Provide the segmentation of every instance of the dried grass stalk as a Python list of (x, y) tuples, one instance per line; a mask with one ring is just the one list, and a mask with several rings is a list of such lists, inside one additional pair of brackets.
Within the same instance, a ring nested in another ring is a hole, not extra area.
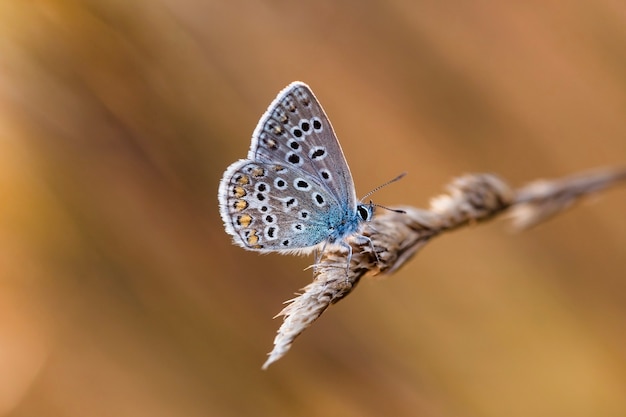
[[(274, 347), (263, 367), (265, 369), (286, 354), (295, 339), (331, 305), (346, 297), (365, 275), (389, 274), (399, 269), (429, 241), (443, 232), (488, 220), (506, 211), (518, 229), (531, 227), (565, 210), (583, 197), (606, 188), (626, 178), (626, 169), (614, 170), (601, 170), (550, 181), (543, 180), (534, 182), (514, 192), (503, 180), (492, 174), (470, 174), (455, 179), (447, 188), (447, 193), (431, 200), (429, 211), (410, 207), (394, 207), (405, 211), (405, 213), (388, 212), (377, 216), (364, 227), (363, 234), (371, 239), (371, 244), (352, 241), (353, 254), (347, 273), (345, 267), (347, 260), (346, 252), (339, 249), (326, 251), (314, 269), (314, 280), (276, 316), (282, 316), (284, 320), (274, 341)], [(372, 254), (372, 246), (377, 252)]]

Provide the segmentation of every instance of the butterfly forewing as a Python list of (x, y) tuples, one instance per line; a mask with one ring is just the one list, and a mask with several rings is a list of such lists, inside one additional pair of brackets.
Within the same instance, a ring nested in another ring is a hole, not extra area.
[(352, 177), (338, 140), (327, 116), (311, 90), (305, 83), (294, 82), (281, 91), (261, 118), (253, 135), (251, 147), (248, 158), (255, 161), (266, 162), (280, 162), (286, 166), (302, 172), (318, 180), (320, 184), (328, 190), (340, 205), (352, 211), (356, 210), (356, 197)]

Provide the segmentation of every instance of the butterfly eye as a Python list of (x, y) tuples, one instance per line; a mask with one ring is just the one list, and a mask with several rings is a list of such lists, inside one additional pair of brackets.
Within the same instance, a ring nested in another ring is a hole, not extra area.
[(364, 221), (368, 221), (371, 219), (372, 215), (372, 211), (370, 207), (368, 206), (362, 205), (358, 205), (357, 208), (357, 213), (360, 218)]

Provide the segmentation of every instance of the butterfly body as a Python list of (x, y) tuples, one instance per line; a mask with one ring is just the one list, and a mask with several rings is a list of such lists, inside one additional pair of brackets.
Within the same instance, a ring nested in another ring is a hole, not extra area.
[(247, 158), (237, 161), (227, 168), (220, 183), (218, 194), (220, 213), (226, 229), (236, 244), (246, 249), (265, 252), (295, 253), (304, 254), (334, 244), (350, 248), (345, 241), (348, 237), (356, 235), (362, 223), (371, 219), (374, 208), (372, 204), (362, 204), (356, 200), (355, 190), (350, 171), (334, 131), (324, 111), (308, 86), (300, 82), (294, 82), (281, 91), (261, 118), (253, 134), (251, 146)]

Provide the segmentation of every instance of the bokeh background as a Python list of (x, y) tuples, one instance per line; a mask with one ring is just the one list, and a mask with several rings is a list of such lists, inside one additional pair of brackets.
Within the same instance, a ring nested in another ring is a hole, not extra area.
[(331, 118), (349, 161), (359, 196), (405, 170), (410, 175), (374, 195), (376, 203), (425, 206), (452, 177), (469, 172), (495, 172), (517, 186), (534, 179), (556, 177), (596, 167), (624, 165), (626, 157), (626, 4), (622, 0), (520, 1), (284, 1), (141, 0), (134, 1), (6, 0), (0, 2), (0, 415), (20, 417), (177, 416), (626, 416), (626, 191), (617, 187), (530, 231), (513, 235), (503, 220), (462, 230), (437, 239), (393, 277), (364, 280), (352, 295), (328, 311), (297, 342), (288, 355), (265, 372), (259, 370), (280, 322), (271, 318), (311, 278), (310, 259), (276, 255), (260, 256), (231, 245), (218, 216), (216, 192), (221, 173), (231, 162), (246, 155), (256, 121), (279, 90), (297, 78), (311, 85)]

